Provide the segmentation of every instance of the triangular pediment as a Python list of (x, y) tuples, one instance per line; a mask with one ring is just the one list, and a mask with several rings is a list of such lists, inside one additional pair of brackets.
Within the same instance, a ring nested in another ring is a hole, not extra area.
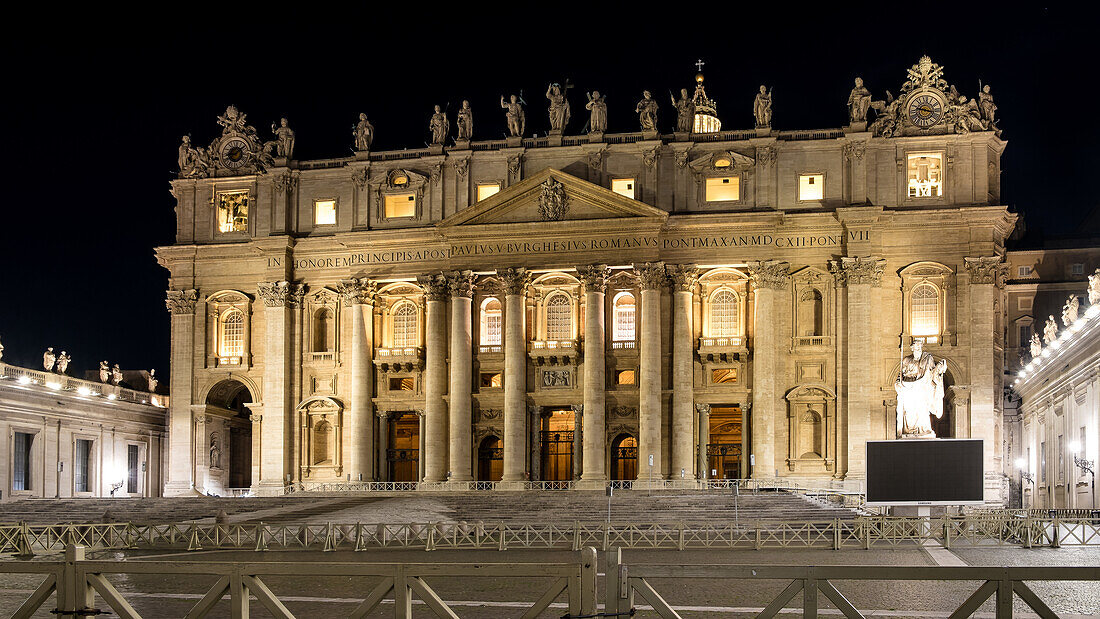
[(663, 221), (669, 215), (664, 211), (616, 193), (611, 190), (552, 168), (547, 168), (438, 223), (438, 227), (448, 227), (492, 224), (547, 223), (608, 219), (639, 218)]

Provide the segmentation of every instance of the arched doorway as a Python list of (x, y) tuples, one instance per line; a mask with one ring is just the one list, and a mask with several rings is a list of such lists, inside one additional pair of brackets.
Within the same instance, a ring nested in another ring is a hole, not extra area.
[(541, 481), (567, 481), (573, 479), (573, 456), (575, 421), (574, 413), (571, 408), (548, 408), (542, 413), (540, 438), (541, 446)]
[(389, 481), (395, 482), (419, 481), (419, 462), (420, 418), (415, 412), (410, 411), (395, 413), (389, 425), (389, 447), (386, 455), (389, 474)]
[(483, 439), (480, 444), (478, 450), (478, 481), (500, 481), (502, 478), (503, 466), (503, 457), (502, 440), (495, 436), (488, 436)]
[(611, 448), (611, 480), (637, 480), (637, 472), (638, 450), (636, 437), (622, 432), (613, 440)]
[(253, 395), (245, 383), (232, 379), (225, 379), (211, 388), (206, 397), (206, 418), (210, 421), (204, 420), (205, 436), (196, 437), (203, 446), (205, 457), (203, 463), (208, 469), (206, 486), (209, 491), (217, 493), (219, 488), (249, 488), (252, 484), (252, 423), (250, 419), (251, 411), (245, 406), (253, 401)]

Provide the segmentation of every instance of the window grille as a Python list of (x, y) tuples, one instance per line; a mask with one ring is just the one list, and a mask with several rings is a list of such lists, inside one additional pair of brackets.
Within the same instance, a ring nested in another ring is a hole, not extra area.
[(222, 332), (221, 343), (219, 354), (220, 357), (238, 357), (243, 356), (244, 332), (244, 317), (241, 311), (234, 309), (226, 313), (223, 318), (221, 328)]
[(617, 341), (633, 341), (635, 338), (635, 313), (636, 307), (634, 295), (629, 294), (624, 294), (615, 300), (614, 325), (614, 339)]
[(913, 288), (911, 295), (911, 335), (916, 336), (935, 336), (939, 334), (939, 297), (937, 289), (931, 284), (923, 283)]
[(483, 306), (482, 315), (482, 327), (481, 340), (483, 345), (500, 345), (502, 340), (502, 316), (500, 303), (497, 299), (492, 299)]
[(710, 337), (730, 337), (739, 335), (738, 297), (731, 290), (721, 290), (712, 297), (710, 312)]
[(553, 296), (548, 300), (546, 308), (547, 320), (547, 340), (567, 340), (572, 339), (572, 310), (569, 298), (563, 294), (558, 294)]
[(394, 335), (394, 347), (412, 347), (417, 345), (417, 311), (415, 305), (406, 301), (400, 305), (394, 313), (393, 321)]

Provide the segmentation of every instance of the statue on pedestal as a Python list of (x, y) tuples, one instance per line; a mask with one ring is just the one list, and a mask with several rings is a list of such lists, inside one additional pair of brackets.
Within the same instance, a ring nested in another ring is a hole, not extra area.
[(441, 109), (439, 105), (435, 105), (433, 114), (430, 120), (429, 127), (432, 134), (432, 145), (442, 145), (445, 143), (450, 126), (446, 115)]
[(56, 371), (61, 374), (66, 374), (68, 366), (71, 360), (71, 358), (66, 351), (62, 351), (56, 362)]
[(369, 151), (374, 135), (374, 127), (367, 119), (366, 113), (359, 113), (359, 121), (353, 130), (353, 134), (355, 141), (355, 150), (362, 151)]
[(937, 362), (931, 354), (923, 353), (923, 342), (917, 338), (911, 345), (911, 354), (902, 360), (899, 375), (894, 386), (897, 393), (897, 433), (900, 438), (937, 438), (931, 427), (931, 416), (942, 418), (944, 393), (943, 376), (947, 367), (945, 358)]
[(695, 109), (694, 100), (688, 96), (687, 89), (681, 89), (681, 97), (678, 102), (673, 95), (669, 94), (673, 106), (677, 111), (677, 123), (676, 132), (689, 133), (693, 130)]
[(849, 113), (849, 119), (850, 123), (865, 122), (868, 110), (871, 103), (871, 93), (864, 85), (862, 78), (856, 76), (854, 88), (851, 91), (847, 104)]
[(507, 103), (502, 95), (501, 98), (501, 107), (506, 110), (506, 119), (509, 132), (512, 137), (523, 137), (525, 130), (525, 114), (521, 103), (518, 99), (516, 95), (511, 95)]
[(56, 362), (56, 356), (53, 351), (53, 347), (48, 347), (47, 351), (43, 354), (43, 366), (46, 371), (52, 371), (54, 366)]
[(295, 140), (295, 132), (288, 127), (288, 120), (285, 118), (281, 118), (278, 126), (272, 123), (272, 133), (277, 137), (276, 146), (276, 156), (288, 159), (292, 158)]
[(1080, 301), (1076, 295), (1071, 295), (1063, 306), (1062, 317), (1063, 324), (1068, 327), (1075, 323), (1079, 317), (1079, 307)]
[(116, 362), (113, 367), (111, 371), (112, 383), (117, 386), (122, 382), (123, 378), (123, 373), (120, 368)]
[(770, 128), (772, 117), (772, 92), (767, 89), (765, 85), (760, 85), (759, 91), (754, 100), (754, 115), (757, 128)]
[(1049, 315), (1044, 327), (1043, 338), (1044, 344), (1049, 345), (1057, 339), (1057, 324), (1053, 315)]
[(110, 379), (110, 371), (108, 363), (106, 360), (100, 362), (99, 367), (99, 378), (100, 382), (104, 383), (108, 383)]
[(607, 115), (607, 107), (605, 98), (600, 95), (599, 91), (592, 91), (588, 96), (588, 101), (585, 107), (590, 112), (589, 125), (589, 133), (602, 133), (606, 131)]
[(636, 111), (639, 115), (639, 120), (642, 131), (653, 132), (657, 132), (657, 119), (658, 105), (656, 101), (652, 99), (651, 91), (645, 90), (643, 93), (643, 97), (636, 106)]
[(1089, 282), (1088, 289), (1088, 294), (1090, 306), (1100, 304), (1100, 267), (1094, 273), (1088, 277)]
[(994, 103), (993, 97), (990, 92), (990, 87), (988, 84), (983, 86), (979, 96), (979, 106), (982, 120), (986, 123), (988, 129), (994, 129), (994, 118), (997, 107)]
[(150, 393), (155, 393), (158, 385), (159, 381), (155, 376), (155, 369), (150, 369), (149, 373), (148, 382), (148, 389)]
[(1030, 342), (1030, 351), (1032, 359), (1036, 359), (1041, 355), (1042, 349), (1042, 343), (1040, 339), (1038, 334), (1032, 334)]
[[(548, 113), (552, 131), (558, 132), (562, 132), (569, 121), (571, 116), (571, 111), (570, 106), (564, 92), (559, 84), (555, 83), (549, 85), (546, 93), (546, 97), (550, 102)], [(569, 87), (567, 80), (567, 88)]]
[(458, 140), (468, 140), (472, 139), (472, 130), (473, 126), (472, 111), (468, 100), (464, 100), (461, 107), (456, 116), (456, 121), (458, 136)]

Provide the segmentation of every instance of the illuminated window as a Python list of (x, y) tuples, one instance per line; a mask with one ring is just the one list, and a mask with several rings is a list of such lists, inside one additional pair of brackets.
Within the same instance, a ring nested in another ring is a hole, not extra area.
[(495, 298), (489, 298), (483, 302), (481, 310), (481, 326), (480, 339), (482, 345), (500, 345), (502, 340), (502, 317), (501, 304), (499, 300)]
[(414, 193), (403, 193), (401, 194), (389, 194), (384, 197), (385, 218), (411, 218), (416, 216), (416, 197)]
[(248, 225), (249, 195), (247, 191), (237, 191), (235, 192), (223, 192), (218, 194), (217, 205), (217, 218), (219, 233), (247, 232)]
[(636, 384), (636, 376), (634, 370), (624, 370), (616, 373), (616, 383), (619, 385), (632, 385)]
[(819, 201), (823, 199), (824, 193), (824, 174), (803, 174), (799, 176), (798, 200), (803, 201)]
[(714, 160), (713, 164), (715, 168), (727, 168), (731, 166), (732, 162), (730, 158), (725, 156), (723, 156)]
[(729, 290), (720, 290), (711, 298), (710, 309), (710, 337), (729, 337), (739, 335), (739, 302), (736, 294)]
[(404, 186), (408, 184), (409, 180), (408, 176), (400, 172), (394, 172), (391, 178), (391, 184), (395, 186)]
[(572, 340), (572, 309), (569, 297), (561, 292), (550, 297), (546, 304), (547, 340)]
[(612, 179), (611, 185), (612, 191), (616, 193), (632, 199), (635, 199), (635, 179), (631, 178), (619, 178), (617, 179)]
[(708, 202), (725, 201), (736, 201), (740, 199), (739, 192), (740, 176), (732, 176), (730, 177), (723, 177), (707, 178), (705, 181), (705, 200)]
[(500, 183), (479, 183), (477, 186), (477, 201), (481, 201), (489, 197), (498, 193), (501, 189)]
[(631, 341), (635, 340), (635, 314), (636, 304), (635, 297), (629, 293), (621, 293), (615, 297), (614, 304), (614, 340), (619, 341)]
[(314, 203), (314, 221), (315, 225), (336, 225), (336, 200), (316, 200)]
[(933, 153), (908, 154), (907, 176), (908, 180), (908, 198), (915, 198), (942, 197), (942, 155)]
[(393, 316), (394, 346), (400, 348), (417, 346), (418, 342), (418, 324), (417, 307), (412, 303), (407, 301), (400, 304), (396, 309)]
[(389, 379), (389, 391), (415, 391), (415, 379), (412, 377), (398, 377)]
[(928, 283), (922, 283), (913, 288), (911, 295), (911, 308), (910, 313), (911, 335), (915, 337), (934, 337), (940, 334), (939, 308), (939, 294), (936, 287)]
[(244, 342), (244, 314), (240, 310), (233, 308), (224, 313), (220, 322), (220, 334), (218, 352), (219, 357), (228, 358), (238, 358), (243, 356)]
[(483, 388), (502, 388), (502, 372), (493, 372), (491, 373), (480, 373), (480, 386)]
[(728, 384), (737, 382), (737, 368), (723, 368), (721, 369), (713, 369), (711, 372), (711, 382), (714, 384)]

